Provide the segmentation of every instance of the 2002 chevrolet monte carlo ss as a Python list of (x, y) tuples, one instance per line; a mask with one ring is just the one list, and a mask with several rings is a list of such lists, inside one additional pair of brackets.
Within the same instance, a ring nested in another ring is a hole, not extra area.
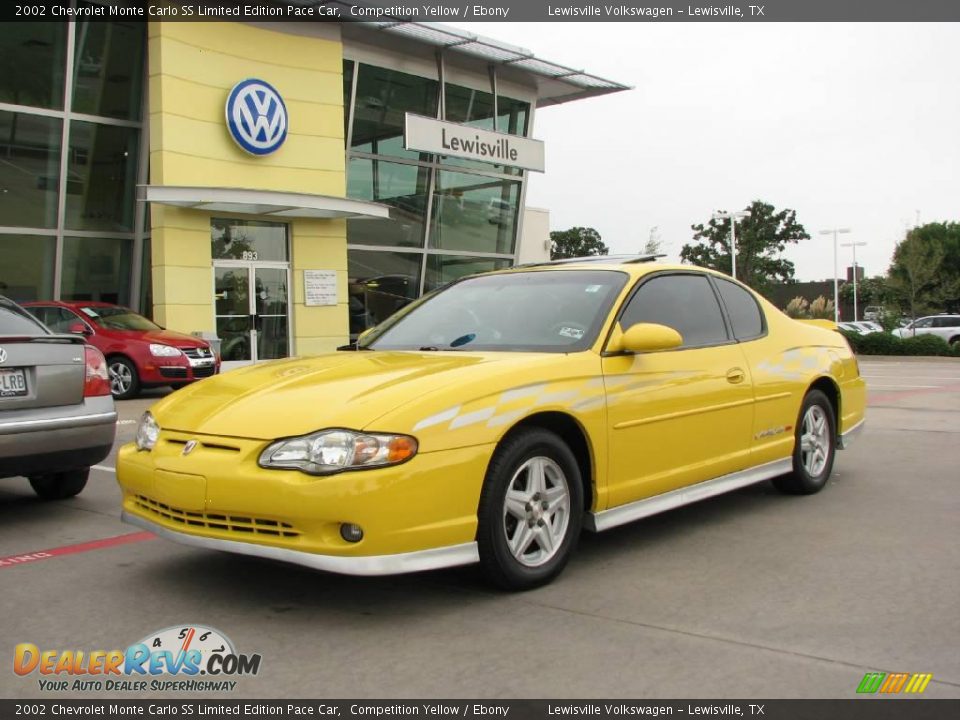
[(122, 447), (117, 467), (126, 521), (185, 544), (299, 563), (313, 568), (360, 575), (391, 574), (479, 562), (492, 580), (509, 589), (532, 588), (556, 577), (571, 556), (582, 528), (599, 531), (767, 479), (785, 493), (811, 494), (825, 487), (836, 453), (864, 426), (865, 388), (854, 355), (839, 332), (790, 319), (750, 290), (720, 273), (638, 257), (556, 262), (468, 277), (421, 298), (362, 336), (352, 351), (274, 361), (202, 381), (158, 402), (140, 421), (136, 443)]

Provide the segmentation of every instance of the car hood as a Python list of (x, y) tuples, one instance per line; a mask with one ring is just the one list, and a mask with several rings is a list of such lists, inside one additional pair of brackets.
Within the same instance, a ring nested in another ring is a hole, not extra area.
[(197, 337), (175, 331), (163, 329), (146, 331), (136, 330), (120, 330), (105, 328), (98, 326), (98, 333), (112, 339), (127, 340), (133, 339), (145, 342), (162, 344), (183, 348), (208, 347), (209, 343)]
[[(457, 397), (481, 395), (495, 391), (498, 384), (508, 383), (516, 368), (555, 362), (556, 355), (527, 353), (403, 352), (341, 352), (306, 358), (290, 358), (234, 370), (186, 387), (160, 401), (151, 410), (163, 429), (264, 440), (299, 435), (330, 427), (365, 429), (378, 419), (402, 405), (420, 400), (451, 386), (457, 386)], [(376, 428), (383, 431), (410, 432), (410, 427)]]

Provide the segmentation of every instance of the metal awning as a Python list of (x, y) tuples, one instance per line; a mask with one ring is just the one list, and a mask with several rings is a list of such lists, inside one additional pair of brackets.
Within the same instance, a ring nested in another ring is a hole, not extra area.
[(391, 210), (388, 206), (376, 203), (332, 196), (264, 190), (194, 186), (174, 186), (140, 185), (138, 189), (138, 199), (154, 203), (210, 212), (233, 213), (280, 218), (311, 218), (322, 219), (345, 218), (389, 218)]

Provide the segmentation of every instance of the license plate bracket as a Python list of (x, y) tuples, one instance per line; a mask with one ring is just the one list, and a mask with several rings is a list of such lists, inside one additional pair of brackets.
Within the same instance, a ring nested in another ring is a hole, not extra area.
[(0, 368), (0, 397), (21, 397), (28, 395), (28, 390), (25, 371), (21, 368)]

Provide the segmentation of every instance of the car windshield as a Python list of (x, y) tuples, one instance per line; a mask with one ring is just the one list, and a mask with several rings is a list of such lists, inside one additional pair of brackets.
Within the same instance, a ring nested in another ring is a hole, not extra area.
[(627, 280), (627, 275), (620, 271), (540, 270), (477, 276), (456, 282), (397, 313), (373, 330), (358, 346), (362, 349), (385, 350), (459, 350), (569, 352), (584, 350), (593, 343), (615, 299)]
[(148, 331), (162, 330), (161, 328), (146, 318), (126, 308), (115, 306), (85, 306), (80, 308), (80, 311), (98, 325), (111, 330)]

